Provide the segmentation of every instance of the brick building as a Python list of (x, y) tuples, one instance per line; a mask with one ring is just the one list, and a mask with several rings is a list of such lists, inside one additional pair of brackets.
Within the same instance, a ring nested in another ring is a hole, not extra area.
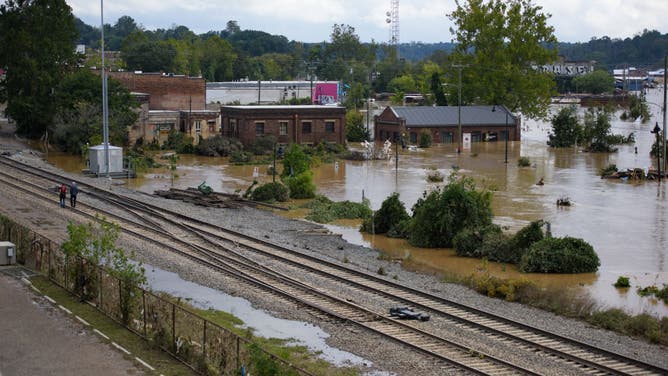
[(158, 73), (141, 73), (118, 71), (120, 72), (108, 72), (108, 76), (118, 81), (131, 92), (139, 92), (148, 94), (150, 97), (149, 106), (150, 110), (204, 110), (206, 99), (206, 83), (203, 77), (190, 77), (182, 75), (177, 75)]
[[(423, 107), (389, 106), (381, 114), (375, 117), (374, 140), (383, 141), (388, 139), (392, 141), (403, 135), (408, 143), (415, 144), (419, 143), (419, 134), (424, 131), (431, 132), (433, 143), (457, 143), (459, 124), (459, 106), (445, 106)], [(461, 106), (461, 120), (462, 134), (470, 134), (470, 140), (474, 142), (503, 140), (520, 141), (520, 119), (512, 114), (505, 106)]]
[(314, 145), (321, 142), (343, 144), (345, 143), (345, 120), (346, 112), (345, 107), (316, 105), (292, 106), (221, 106), (221, 123), (223, 136), (237, 138), (246, 146), (252, 145), (259, 136), (273, 135), (279, 144), (286, 144), (295, 143), (307, 145)]

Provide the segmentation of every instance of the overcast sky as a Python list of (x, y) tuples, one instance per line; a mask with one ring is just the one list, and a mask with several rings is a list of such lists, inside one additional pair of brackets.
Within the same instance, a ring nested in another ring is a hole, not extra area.
[[(309, 42), (328, 41), (333, 24), (342, 23), (354, 27), (362, 42), (387, 42), (389, 38), (389, 27), (386, 21), (386, 12), (390, 10), (391, 0), (340, 0), (336, 1), (308, 0), (108, 0), (104, 2), (104, 22), (114, 24), (120, 16), (128, 15), (146, 29), (169, 28), (173, 26), (184, 25), (198, 34), (213, 30), (217, 31), (225, 29), (227, 21), (236, 20), (241, 29), (253, 29), (286, 36), (290, 40)], [(534, 0), (533, 3), (543, 7), (543, 11), (552, 15), (548, 22), (555, 27), (555, 34), (560, 41), (571, 42), (585, 42), (595, 37), (627, 38), (639, 33), (645, 29), (668, 33), (668, 21), (661, 22), (668, 13), (668, 0)], [(451, 23), (446, 15), (454, 10), (454, 0), (404, 0), (399, 2), (400, 42), (450, 42), (452, 38), (449, 30)], [(100, 25), (100, 0), (67, 0), (75, 15), (88, 24), (96, 26)]]

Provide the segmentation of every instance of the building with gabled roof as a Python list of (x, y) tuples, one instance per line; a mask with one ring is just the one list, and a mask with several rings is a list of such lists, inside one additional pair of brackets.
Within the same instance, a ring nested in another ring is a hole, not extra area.
[(403, 137), (405, 141), (413, 144), (417, 143), (421, 132), (429, 132), (432, 136), (433, 143), (457, 143), (459, 129), (460, 109), (462, 134), (470, 134), (470, 140), (474, 142), (503, 140), (520, 141), (520, 131), (521, 119), (513, 114), (504, 106), (389, 106), (379, 115), (375, 117), (374, 137), (375, 141), (396, 140)]

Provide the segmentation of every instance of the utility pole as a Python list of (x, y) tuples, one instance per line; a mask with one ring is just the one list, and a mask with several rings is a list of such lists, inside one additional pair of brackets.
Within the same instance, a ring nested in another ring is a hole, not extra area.
[(462, 80), (462, 68), (469, 66), (467, 65), (456, 64), (451, 66), (458, 69), (458, 77), (459, 81), (458, 88), (458, 144), (457, 153), (461, 153), (462, 147), (462, 135), (461, 112), (461, 102)]
[[(666, 139), (667, 141), (666, 132), (666, 121), (667, 113), (666, 109), (667, 101), (667, 95), (666, 90), (667, 92), (668, 66), (668, 56), (665, 56), (664, 59), (663, 96), (663, 135), (662, 139), (663, 145), (663, 159), (664, 171), (665, 173), (668, 166), (666, 163)], [(661, 144), (657, 145), (659, 151), (661, 146)]]
[(107, 86), (107, 81), (105, 63), (104, 34), (103, 0), (100, 0), (101, 8), (101, 48), (102, 82), (102, 90), (103, 130), (104, 157), (105, 163), (105, 175), (109, 178), (110, 168), (109, 136), (108, 121), (108, 109)]

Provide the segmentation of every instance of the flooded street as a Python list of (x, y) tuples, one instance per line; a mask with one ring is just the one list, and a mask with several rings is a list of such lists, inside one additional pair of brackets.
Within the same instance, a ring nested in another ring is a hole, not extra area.
[[(544, 285), (581, 288), (603, 307), (620, 307), (631, 313), (647, 312), (657, 316), (668, 316), (668, 305), (650, 298), (641, 298), (636, 292), (637, 287), (668, 284), (668, 201), (666, 197), (666, 182), (659, 183), (655, 181), (631, 182), (600, 179), (599, 169), (615, 163), (619, 169), (653, 166), (648, 153), (655, 136), (650, 133), (656, 121), (663, 122), (658, 107), (650, 105), (653, 119), (645, 124), (620, 121), (618, 112), (612, 122), (612, 132), (626, 135), (635, 132), (635, 144), (621, 145), (616, 153), (598, 154), (578, 152), (575, 148), (551, 149), (546, 144), (550, 122), (523, 119), (522, 141), (508, 143), (508, 164), (504, 163), (505, 142), (473, 143), (471, 150), (456, 155), (454, 145), (444, 145), (418, 151), (399, 150), (399, 163), (396, 167), (393, 156), (390, 161), (338, 161), (338, 167), (333, 164), (323, 164), (314, 171), (318, 192), (334, 200), (360, 201), (363, 196), (369, 199), (373, 208), (378, 209), (385, 198), (396, 191), (409, 210), (423, 192), (438, 186), (425, 180), (430, 169), (436, 169), (447, 177), (457, 165), (461, 173), (475, 178), (479, 185), (494, 190), (493, 202), (494, 222), (515, 231), (532, 221), (542, 219), (549, 221), (554, 235), (582, 238), (593, 245), (601, 260), (601, 267), (597, 273), (572, 275), (521, 274), (511, 265), (489, 264), (490, 273), (510, 279), (524, 277)], [(328, 226), (333, 232), (342, 233), (347, 240), (381, 250), (396, 258), (410, 257), (411, 264), (426, 269), (462, 275), (467, 275), (482, 265), (482, 260), (456, 257), (450, 249), (420, 249), (409, 246), (405, 241), (359, 233), (357, 223), (342, 223)], [(252, 181), (253, 166), (234, 166), (227, 164), (227, 159), (181, 155), (173, 187), (180, 188), (195, 187), (205, 180), (215, 191), (233, 192), (246, 189)], [(172, 183), (167, 169), (149, 172), (141, 178), (130, 180), (127, 187), (150, 193), (158, 189), (168, 189)], [(49, 161), (70, 172), (80, 171), (83, 165), (79, 158), (50, 155)], [(621, 275), (630, 277), (632, 288), (622, 292), (612, 286)], [(658, 90), (652, 90), (648, 96), (648, 102), (661, 103), (663, 94)], [(259, 166), (260, 181), (269, 182), (272, 178), (266, 174), (268, 165)], [(574, 204), (570, 207), (557, 207), (556, 200), (566, 197)], [(517, 167), (519, 156), (530, 158), (531, 167)], [(535, 185), (542, 177), (545, 182), (544, 186)]]

